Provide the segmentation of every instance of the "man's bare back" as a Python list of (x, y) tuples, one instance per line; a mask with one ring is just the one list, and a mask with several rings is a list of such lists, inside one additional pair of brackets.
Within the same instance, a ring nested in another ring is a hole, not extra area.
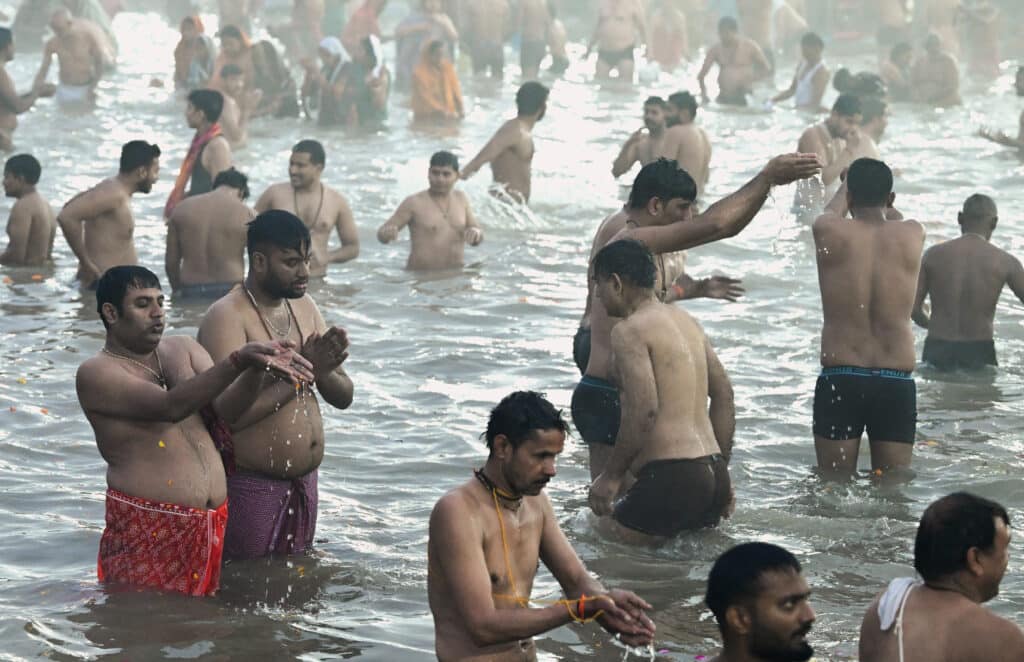
[(510, 120), (503, 125), (495, 137), (502, 136), (508, 145), (491, 160), (491, 168), (494, 182), (505, 186), (510, 193), (520, 195), (524, 201), (529, 201), (531, 193), (531, 165), (535, 150), (533, 141), (532, 130), (528, 128), (518, 118)]
[[(319, 467), (324, 455), (324, 431), (318, 398), (312, 389), (280, 398), (281, 406), (261, 420), (240, 420), (233, 429), (237, 467), (269, 477), (290, 479), (306, 475)], [(234, 348), (251, 341), (289, 340), (301, 348), (314, 332), (324, 333), (327, 328), (315, 304), (309, 296), (285, 301), (280, 311), (261, 311), (265, 318), (278, 320), (277, 327), (290, 329), (285, 336), (272, 336), (245, 289), (241, 287), (233, 290), (210, 306), (199, 328), (198, 339), (216, 362), (228, 356)], [(292, 314), (291, 321), (284, 322), (286, 310)]]
[(860, 662), (959, 662), (967, 660), (983, 660), (987, 662), (1016, 662), (1024, 653), (1024, 635), (1016, 624), (997, 616), (985, 607), (949, 590), (938, 590), (925, 586), (916, 586), (910, 592), (903, 615), (903, 655), (899, 649), (899, 642), (893, 629), (881, 632), (878, 612), (879, 596), (870, 605), (862, 625), (859, 656)]
[(222, 186), (210, 192), (187, 198), (177, 205), (168, 221), (167, 249), (165, 267), (172, 286), (177, 289), (184, 285), (241, 283), (245, 273), (244, 255), (246, 240), (246, 224), (253, 219), (253, 211), (239, 199), (237, 190), (227, 186)]
[(15, 265), (38, 266), (50, 261), (57, 226), (53, 212), (47, 201), (37, 192), (32, 192), (18, 199), (12, 207), (7, 226), (8, 244), (3, 254), (0, 254), (0, 264)]
[[(84, 412), (94, 430), (100, 453), (108, 464), (107, 481), (109, 487), (129, 495), (160, 503), (171, 503), (194, 508), (216, 508), (227, 498), (224, 466), (212, 440), (199, 415), (192, 414), (180, 422), (143, 420), (112, 416), (108, 411), (108, 403), (117, 400), (119, 391), (125, 388), (160, 389), (144, 371), (132, 363), (101, 352), (81, 365), (77, 378), (77, 389)], [(169, 389), (197, 375), (194, 366), (208, 364), (209, 359), (195, 341), (186, 337), (177, 336), (163, 338), (156, 349)]]
[(910, 321), (924, 238), (924, 228), (915, 220), (852, 221), (827, 211), (813, 225), (824, 318), (821, 346), (821, 366), (856, 366), (866, 368), (884, 368), (909, 372), (915, 367), (914, 342)]
[(675, 125), (667, 129), (666, 136), (669, 144), (668, 151), (675, 153), (671, 156), (665, 157), (677, 161), (682, 169), (688, 173), (697, 183), (699, 196), (703, 194), (706, 185), (709, 179), (712, 150), (711, 144), (705, 131), (692, 123)]
[[(359, 242), (358, 233), (348, 201), (341, 193), (321, 183), (308, 190), (298, 191), (287, 181), (269, 187), (256, 203), (255, 209), (258, 214), (271, 209), (279, 209), (295, 213), (309, 229), (312, 237), (310, 272), (310, 277), (325, 277), (329, 263), (342, 263), (354, 259), (359, 254)], [(332, 230), (337, 232), (342, 247), (334, 249), (328, 248)]]
[(402, 227), (409, 227), (412, 248), (405, 268), (412, 270), (430, 270), (460, 268), (463, 264), (465, 243), (475, 246), (482, 240), (483, 235), (472, 211), (468, 197), (461, 191), (452, 191), (443, 202), (426, 190), (410, 196), (403, 201), (393, 216), (378, 232), (378, 238), (386, 243), (394, 240)]

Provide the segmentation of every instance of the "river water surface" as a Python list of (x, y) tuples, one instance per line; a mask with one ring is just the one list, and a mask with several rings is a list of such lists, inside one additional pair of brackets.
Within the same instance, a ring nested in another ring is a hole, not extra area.
[[(514, 85), (467, 80), (468, 119), (457, 132), (416, 132), (407, 127), (407, 112), (393, 99), (389, 132), (349, 136), (289, 120), (258, 121), (236, 163), (250, 175), (254, 195), (285, 177), (289, 147), (302, 137), (318, 137), (328, 149), (326, 180), (351, 200), (364, 249), (356, 262), (337, 267), (309, 289), (328, 321), (347, 327), (353, 342), (347, 367), (356, 385), (356, 403), (346, 412), (326, 411), (327, 449), (321, 473), (318, 545), (312, 558), (228, 564), (216, 599), (196, 599), (142, 592), (107, 592), (95, 582), (95, 559), (103, 521), (104, 466), (76, 400), (73, 377), (78, 364), (100, 348), (104, 334), (92, 296), (71, 286), (76, 264), (62, 237), (56, 241), (56, 267), (48, 271), (4, 269), (0, 297), (0, 629), (1, 659), (315, 659), (425, 660), (433, 654), (433, 631), (426, 598), (427, 521), (433, 503), (484, 461), (483, 431), (489, 408), (512, 389), (540, 389), (566, 410), (578, 375), (571, 360), (571, 340), (584, 303), (586, 257), (593, 230), (623, 195), (608, 170), (621, 142), (638, 126), (642, 98), (693, 84), (692, 76), (661, 80), (656, 88), (600, 89), (586, 83), (589, 66), (554, 84), (548, 117), (537, 126), (532, 214), (504, 209), (486, 196), (488, 172), (465, 184), (487, 233), (484, 245), (468, 249), (464, 272), (424, 276), (402, 271), (409, 244), (378, 245), (374, 233), (404, 196), (426, 186), (426, 159), (437, 149), (452, 148), (468, 160), (513, 108)], [(1001, 370), (983, 377), (920, 372), (917, 477), (905, 487), (879, 489), (865, 479), (842, 487), (822, 483), (812, 474), (811, 403), (817, 368), (820, 306), (810, 231), (791, 214), (792, 189), (779, 189), (741, 237), (690, 252), (689, 267), (696, 276), (719, 273), (743, 277), (748, 294), (740, 303), (686, 302), (710, 335), (735, 385), (738, 423), (732, 471), (739, 504), (735, 517), (716, 530), (690, 534), (657, 551), (632, 549), (598, 537), (586, 506), (586, 449), (572, 439), (548, 490), (564, 529), (583, 559), (608, 585), (630, 587), (653, 604), (662, 659), (684, 660), (714, 650), (717, 631), (701, 599), (713, 558), (735, 543), (756, 539), (776, 542), (798, 553), (813, 589), (818, 622), (811, 637), (821, 659), (853, 659), (862, 610), (888, 579), (908, 573), (917, 519), (931, 499), (964, 488), (1005, 503), (1017, 522), (1024, 516), (1024, 435), (1021, 431), (1024, 312), (1007, 293), (995, 324)], [(65, 114), (46, 101), (24, 117), (15, 141), (45, 166), (40, 189), (56, 206), (115, 171), (121, 143), (137, 137), (158, 142), (165, 151), (164, 174), (151, 195), (135, 197), (139, 260), (163, 276), (162, 207), (191, 136), (172, 92), (147, 87), (152, 76), (169, 80), (175, 34), (157, 15), (127, 13), (114, 21), (122, 42), (119, 70), (101, 85), (100, 110), (84, 115)], [(944, 112), (897, 106), (881, 151), (903, 172), (896, 186), (898, 207), (925, 223), (930, 243), (957, 235), (956, 210), (968, 194), (987, 191), (1001, 205), (997, 244), (1024, 254), (1024, 168), (1015, 156), (969, 135), (982, 123), (1013, 129), (1019, 110), (1008, 69), (995, 85), (968, 90), (966, 106)], [(715, 148), (708, 199), (715, 200), (746, 182), (774, 153), (791, 150), (810, 118), (779, 109), (772, 113), (727, 111), (713, 107), (699, 114)], [(602, 630), (564, 627), (537, 639), (543, 660), (622, 659), (622, 653)], [(1020, 622), (1024, 616), (1019, 536), (994, 611)], [(168, 333), (194, 335), (204, 308), (170, 302)], [(34, 72), (38, 55), (21, 53), (10, 68), (24, 89)], [(558, 588), (543, 572), (533, 596), (550, 598)]]

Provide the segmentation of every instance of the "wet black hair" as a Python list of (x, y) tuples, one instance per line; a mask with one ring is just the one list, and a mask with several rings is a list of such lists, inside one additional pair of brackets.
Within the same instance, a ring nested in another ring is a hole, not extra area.
[(13, 40), (13, 35), (12, 31), (8, 28), (4, 27), (0, 27), (0, 49), (6, 48)]
[(274, 247), (283, 250), (295, 250), (301, 252), (311, 244), (311, 238), (308, 228), (296, 215), (288, 211), (272, 209), (264, 212), (247, 224), (247, 240), (246, 245), (251, 264), (252, 255), (256, 252), (265, 252), (266, 247)]
[(20, 177), (28, 184), (33, 186), (37, 184), (41, 175), (41, 166), (37, 159), (31, 155), (27, 154), (19, 154), (9, 158), (4, 165), (4, 173), (8, 173)]
[(822, 38), (817, 34), (813, 32), (809, 32), (804, 34), (801, 40), (801, 45), (805, 47), (814, 46), (824, 50), (825, 44)]
[(534, 81), (530, 81), (523, 84), (518, 90), (516, 94), (516, 103), (519, 116), (536, 114), (546, 102), (550, 92), (549, 88), (538, 82)]
[(860, 158), (853, 161), (848, 170), (846, 181), (851, 200), (851, 207), (874, 207), (886, 205), (893, 188), (893, 176), (890, 168), (882, 161), (869, 158)]
[(628, 239), (623, 239), (611, 243), (603, 247), (594, 258), (593, 267), (595, 277), (604, 280), (609, 278), (616, 273), (623, 281), (640, 288), (650, 289), (654, 287), (656, 275), (656, 269), (653, 256), (649, 249), (642, 243), (636, 240)]
[(724, 633), (726, 625), (726, 613), (728, 608), (740, 602), (755, 599), (760, 589), (760, 578), (765, 573), (775, 571), (790, 571), (798, 573), (802, 570), (800, 564), (792, 553), (776, 545), (762, 542), (752, 542), (738, 545), (723, 553), (715, 562), (709, 574), (705, 599), (705, 603), (714, 615), (720, 630)]
[(944, 497), (931, 504), (923, 513), (916, 535), (914, 550), (914, 567), (924, 580), (929, 581), (939, 580), (964, 568), (968, 552), (972, 548), (991, 550), (994, 544), (996, 528), (995, 519), (1001, 519), (1009, 528), (1010, 522), (1007, 511), (999, 503), (965, 492), (957, 492)]
[(832, 111), (841, 116), (852, 116), (862, 113), (861, 100), (859, 97), (853, 94), (840, 94), (832, 106)]
[(221, 186), (227, 186), (235, 189), (239, 191), (243, 200), (247, 199), (250, 194), (247, 176), (233, 167), (231, 167), (218, 173), (212, 184), (212, 188), (215, 189)]
[(698, 105), (696, 97), (687, 91), (681, 91), (669, 95), (668, 102), (681, 110), (688, 110), (693, 118), (695, 118), (698, 110)]
[(505, 397), (491, 412), (484, 437), (488, 448), (493, 450), (495, 438), (499, 435), (504, 435), (515, 449), (537, 432), (556, 430), (568, 435), (569, 427), (560, 410), (556, 409), (541, 393), (530, 391), (516, 391)]
[(119, 315), (123, 315), (123, 303), (128, 289), (142, 289), (151, 288), (162, 289), (157, 275), (145, 267), (134, 265), (110, 267), (100, 278), (97, 283), (96, 291), (97, 311), (105, 328), (109, 328), (109, 324), (103, 316), (102, 309), (104, 304), (111, 303)]
[(207, 89), (198, 89), (190, 92), (187, 97), (187, 100), (192, 106), (201, 111), (208, 122), (213, 123), (217, 122), (220, 118), (223, 110), (224, 102), (223, 94), (219, 91)]
[(459, 171), (459, 163), (456, 155), (448, 151), (438, 151), (431, 156), (429, 164), (430, 167), (451, 167), (457, 174)]
[(849, 94), (861, 97), (872, 96), (884, 97), (887, 92), (884, 81), (876, 74), (866, 71), (853, 74), (848, 68), (840, 68), (833, 77), (833, 88), (842, 94)]
[(649, 97), (644, 101), (644, 106), (656, 106), (663, 110), (663, 111), (667, 110), (667, 103), (662, 97), (655, 95)]
[(726, 30), (734, 32), (738, 32), (739, 28), (737, 20), (731, 16), (723, 16), (718, 23), (718, 31)]
[(310, 139), (302, 139), (292, 147), (292, 153), (305, 153), (309, 155), (313, 165), (325, 165), (326, 157), (325, 151), (323, 145), (318, 141)]
[(122, 174), (127, 174), (141, 167), (149, 167), (161, 154), (160, 148), (155, 144), (151, 144), (145, 141), (139, 140), (135, 140), (125, 143), (122, 147), (119, 164), (119, 172)]
[(871, 96), (860, 99), (862, 120), (861, 121), (862, 125), (867, 124), (875, 119), (884, 115), (888, 107), (886, 101), (877, 97)]
[(677, 198), (681, 198), (691, 202), (697, 198), (697, 188), (696, 183), (690, 175), (680, 168), (677, 161), (660, 158), (642, 167), (635, 179), (629, 197), (628, 206), (633, 209), (640, 209), (645, 207), (651, 199), (657, 198), (665, 202)]
[(244, 72), (240, 66), (232, 63), (227, 63), (221, 69), (220, 74), (222, 79), (235, 76), (240, 76), (244, 74)]

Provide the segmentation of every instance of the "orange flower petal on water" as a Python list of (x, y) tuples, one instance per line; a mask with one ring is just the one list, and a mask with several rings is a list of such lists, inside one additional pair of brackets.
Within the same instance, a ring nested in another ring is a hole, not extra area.
[(16, 412), (16, 407), (12, 406), (10, 406), (9, 409), (10, 412)]
[(166, 446), (163, 440), (159, 440), (158, 442), (158, 446), (161, 448), (165, 448)]
[(14, 282), (12, 278), (6, 275), (3, 279), (3, 283), (6, 284), (11, 284)]
[(45, 415), (49, 414), (49, 412), (47, 408), (40, 408), (40, 413), (44, 414)]
[(173, 480), (168, 479), (167, 484), (169, 486), (173, 485)]
[(16, 381), (20, 384), (23, 385), (27, 384), (27, 379), (23, 377), (24, 378), (20, 378)]
[(33, 274), (30, 278), (34, 281), (42, 281), (45, 277), (41, 274)]

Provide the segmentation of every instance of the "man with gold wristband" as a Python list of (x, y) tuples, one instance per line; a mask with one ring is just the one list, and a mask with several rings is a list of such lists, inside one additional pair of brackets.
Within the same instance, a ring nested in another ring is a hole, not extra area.
[[(485, 659), (491, 661), (536, 660), (536, 651), (532, 637), (572, 622), (596, 622), (629, 645), (650, 645), (656, 628), (644, 612), (652, 607), (630, 591), (618, 589), (606, 590), (586, 569), (561, 530), (549, 499), (540, 492), (556, 473), (555, 460), (563, 449), (568, 426), (559, 411), (538, 393), (516, 391), (492, 410), (485, 435), (490, 454), (484, 466), (470, 479), (441, 498), (435, 506), (430, 519), (428, 550), (428, 594), (435, 625), (435, 648), (439, 661)], [(538, 600), (530, 599), (539, 561), (543, 561), (564, 591), (565, 599)]]

